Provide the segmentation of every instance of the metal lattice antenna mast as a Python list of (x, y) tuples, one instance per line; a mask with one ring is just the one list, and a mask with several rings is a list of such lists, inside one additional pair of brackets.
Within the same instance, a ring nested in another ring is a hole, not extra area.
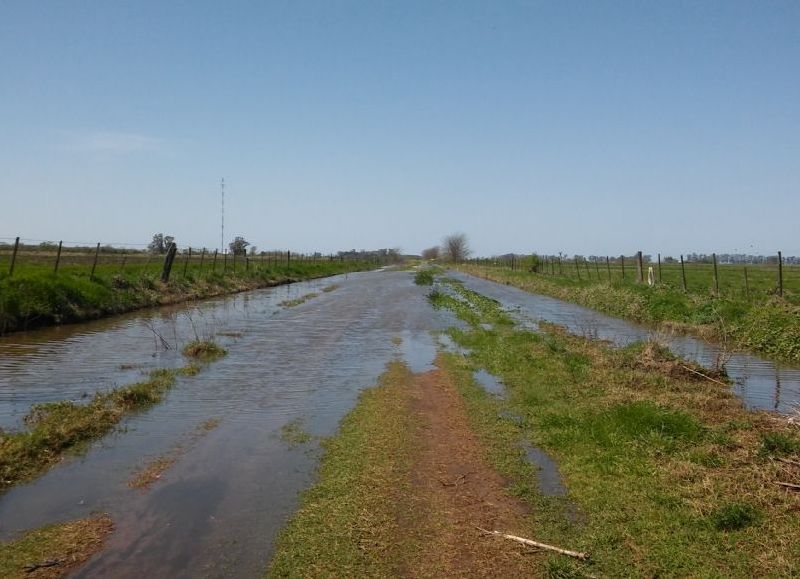
[(221, 180), (221, 238), (220, 251), (224, 252), (224, 206), (225, 202), (224, 185), (224, 176)]

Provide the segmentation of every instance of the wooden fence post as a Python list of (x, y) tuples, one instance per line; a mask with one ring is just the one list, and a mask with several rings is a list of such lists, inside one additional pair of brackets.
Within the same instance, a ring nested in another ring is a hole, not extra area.
[(19, 246), (20, 238), (16, 236), (16, 238), (12, 255), (9, 270), (9, 278), (12, 277), (15, 265), (17, 255)]
[(63, 241), (60, 241), (58, 247), (56, 259), (54, 267), (54, 274), (57, 274), (59, 267), (62, 250), (62, 247)]
[(170, 276), (173, 263), (177, 250), (177, 246), (175, 242), (172, 242), (169, 247), (166, 254), (162, 270), (161, 279), (162, 283), (168, 283)]
[(291, 251), (289, 250), (287, 250), (287, 268), (290, 264), (291, 260)]
[(683, 255), (682, 256), (681, 254), (680, 259), (682, 278), (682, 284), (684, 292), (687, 292), (687, 286), (685, 270)]
[(226, 250), (223, 250), (223, 273), (227, 273), (227, 256), (228, 254)]
[(191, 258), (192, 252), (192, 248), (190, 247), (189, 246), (187, 256), (185, 260), (184, 266), (183, 277), (185, 278), (187, 274), (188, 266), (189, 263)]
[(783, 296), (783, 277), (782, 256), (782, 252), (778, 250), (778, 292), (780, 296)]
[(594, 263), (595, 263), (596, 275), (599, 282), (600, 277), (599, 268), (599, 261), (596, 256)]
[(590, 279), (590, 271), (589, 264), (588, 260), (584, 259), (584, 263), (586, 271), (587, 276), (587, 280)]
[(624, 255), (621, 255), (620, 257), (621, 261), (622, 277), (623, 281), (625, 278), (625, 264)]
[(643, 263), (642, 250), (637, 251), (637, 283), (643, 283)]
[(744, 268), (745, 295), (748, 300), (749, 298), (749, 288), (748, 273), (746, 265)]
[(90, 276), (90, 280), (94, 279), (95, 272), (98, 260), (100, 247), (100, 242), (98, 242), (96, 246), (96, 251)]
[(199, 268), (201, 275), (202, 273), (204, 261), (204, 257), (206, 252), (206, 248), (203, 248), (201, 254), (201, 258)]
[(610, 264), (610, 260), (608, 256), (606, 256), (607, 271), (609, 283), (610, 282), (612, 281), (612, 279)]
[(661, 255), (662, 254), (658, 253), (658, 279), (659, 283), (662, 283), (662, 276), (661, 259)]
[(716, 254), (712, 253), (713, 270), (714, 286), (715, 293), (718, 297), (719, 293), (719, 289), (718, 272)]
[(214, 254), (212, 265), (212, 273), (215, 273), (216, 269), (216, 264), (218, 255), (218, 251), (219, 250), (215, 249)]
[(581, 279), (577, 256), (575, 256), (574, 259), (575, 267), (578, 279), (579, 280)]

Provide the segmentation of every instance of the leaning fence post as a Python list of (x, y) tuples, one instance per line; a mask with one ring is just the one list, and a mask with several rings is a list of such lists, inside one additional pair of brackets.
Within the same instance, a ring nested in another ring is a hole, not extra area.
[(642, 250), (637, 251), (637, 283), (643, 283), (643, 263)]
[(681, 255), (680, 258), (681, 267), (682, 279), (682, 284), (684, 292), (688, 291), (687, 290), (687, 286), (685, 270), (683, 255)]
[(161, 278), (162, 283), (167, 283), (169, 280), (173, 263), (177, 250), (177, 246), (175, 242), (172, 242), (169, 247), (166, 254), (164, 262), (162, 271)]
[(100, 247), (100, 242), (98, 242), (96, 246), (96, 251), (90, 276), (90, 280), (93, 280), (98, 260)]
[(778, 292), (780, 296), (783, 296), (783, 277), (782, 256), (782, 252), (778, 250)]
[(12, 254), (9, 270), (9, 278), (13, 275), (19, 244), (20, 238), (16, 237), (14, 248)]
[(60, 241), (58, 247), (56, 259), (54, 267), (54, 274), (57, 274), (59, 267), (63, 241)]
[(712, 252), (713, 269), (714, 285), (715, 294), (719, 296), (719, 289), (718, 272), (716, 254)]

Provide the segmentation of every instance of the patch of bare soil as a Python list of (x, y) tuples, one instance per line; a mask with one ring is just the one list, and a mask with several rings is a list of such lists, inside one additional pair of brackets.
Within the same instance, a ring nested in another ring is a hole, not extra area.
[(476, 527), (523, 535), (525, 507), (504, 490), (505, 480), (484, 461), (484, 450), (469, 426), (463, 400), (445, 373), (439, 369), (415, 376), (411, 389), (411, 411), (418, 420), (417, 450), (411, 471), (412, 481), (411, 514), (404, 516), (402, 522), (410, 534), (425, 534), (420, 539), (421, 550), (414, 555), (407, 568), (408, 575), (417, 577), (444, 576), (496, 577), (529, 576), (537, 570), (537, 563), (530, 550), (507, 541), (482, 534)]

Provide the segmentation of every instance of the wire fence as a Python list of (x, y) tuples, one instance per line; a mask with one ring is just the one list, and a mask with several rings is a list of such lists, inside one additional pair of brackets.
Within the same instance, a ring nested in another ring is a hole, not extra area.
[(343, 252), (324, 254), (320, 252), (306, 253), (280, 249), (265, 251), (222, 251), (193, 246), (180, 246), (172, 241), (156, 247), (145, 245), (103, 243), (87, 244), (76, 242), (52, 242), (19, 238), (0, 238), (0, 279), (40, 274), (84, 276), (90, 278), (112, 275), (129, 276), (161, 276), (163, 282), (176, 275), (195, 276), (202, 274), (234, 274), (270, 268), (284, 268), (299, 264), (317, 264), (348, 261), (368, 262), (377, 265), (391, 262), (393, 257), (383, 252)]
[(524, 256), (509, 254), (500, 257), (472, 259), (472, 263), (490, 267), (506, 268), (515, 271), (524, 271), (553, 277), (570, 278), (576, 281), (644, 284), (664, 286), (690, 293), (714, 295), (745, 299), (755, 299), (777, 294), (793, 301), (800, 301), (800, 260), (796, 257), (785, 257), (781, 251), (772, 256), (743, 256), (727, 254), (695, 254), (663, 257), (659, 254), (649, 255), (638, 252), (631, 256), (596, 256), (530, 255)]

